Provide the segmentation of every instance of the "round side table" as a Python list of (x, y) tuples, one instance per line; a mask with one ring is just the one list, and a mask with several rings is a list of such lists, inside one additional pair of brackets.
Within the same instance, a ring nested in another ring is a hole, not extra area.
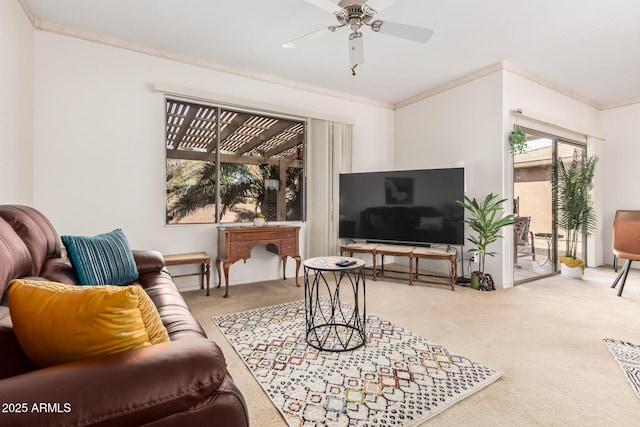
[[(534, 235), (537, 237), (544, 238), (547, 244), (548, 250), (547, 259), (542, 263), (538, 263), (539, 266), (542, 266), (550, 262), (552, 257), (552, 249), (553, 233), (535, 233)], [(560, 234), (556, 235), (560, 239), (564, 237), (564, 235)]]
[[(347, 257), (318, 257), (303, 261), (304, 269), (306, 328), (306, 339), (308, 344), (317, 349), (336, 352), (352, 350), (364, 345), (366, 341), (366, 306), (365, 295), (366, 291), (364, 270), (365, 262), (359, 259)], [(344, 267), (340, 267), (335, 263), (342, 260), (354, 261), (354, 264)]]

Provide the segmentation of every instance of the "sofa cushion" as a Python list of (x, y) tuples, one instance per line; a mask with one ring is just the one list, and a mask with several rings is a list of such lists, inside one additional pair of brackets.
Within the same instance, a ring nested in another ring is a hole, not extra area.
[(0, 217), (0, 300), (2, 300), (5, 292), (8, 287), (11, 280), (17, 278), (31, 274), (33, 261), (30, 252), (24, 243), (9, 224)]
[(62, 236), (61, 238), (66, 248), (68, 255), (81, 283), (85, 285), (101, 285), (105, 284), (116, 285), (126, 285), (138, 279), (138, 271), (128, 241), (120, 228), (94, 237), (78, 236)]
[[(29, 206), (15, 205), (0, 205), (0, 217), (10, 225), (29, 251), (31, 260), (29, 271), (23, 276), (30, 276), (39, 275), (40, 269), (46, 260), (53, 257), (59, 257), (61, 252), (59, 237), (53, 226), (45, 216), (40, 212)], [(6, 236), (3, 231), (0, 235), (4, 238)]]
[(89, 287), (20, 279), (12, 281), (8, 293), (9, 308), (15, 334), (22, 349), (29, 359), (38, 367), (45, 367), (83, 359), (111, 354), (169, 341), (168, 335), (155, 306), (141, 286), (101, 286)]
[(149, 296), (158, 310), (169, 335), (171, 341), (175, 341), (185, 339), (202, 338), (206, 338), (206, 334), (199, 323), (193, 315), (181, 294), (166, 269), (156, 272), (141, 273), (138, 282)]

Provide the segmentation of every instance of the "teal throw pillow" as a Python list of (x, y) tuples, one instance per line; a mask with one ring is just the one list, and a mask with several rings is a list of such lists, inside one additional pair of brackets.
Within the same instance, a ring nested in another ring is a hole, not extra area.
[(139, 275), (128, 241), (120, 228), (111, 232), (90, 237), (80, 236), (60, 236), (67, 251), (68, 255), (82, 285), (126, 285), (136, 280)]

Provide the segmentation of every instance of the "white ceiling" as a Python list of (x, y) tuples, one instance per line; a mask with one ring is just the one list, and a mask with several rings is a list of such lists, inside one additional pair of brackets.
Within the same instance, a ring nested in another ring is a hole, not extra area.
[(365, 63), (357, 67), (357, 76), (352, 76), (348, 66), (348, 32), (345, 28), (293, 49), (283, 49), (282, 43), (338, 22), (332, 14), (302, 0), (24, 0), (37, 19), (191, 56), (246, 71), (272, 76), (393, 104), (397, 103), (494, 64), (504, 61), (586, 98), (603, 108), (631, 101), (640, 102), (640, 0), (399, 0), (378, 14), (375, 18), (430, 28), (436, 32), (426, 45), (363, 29)]

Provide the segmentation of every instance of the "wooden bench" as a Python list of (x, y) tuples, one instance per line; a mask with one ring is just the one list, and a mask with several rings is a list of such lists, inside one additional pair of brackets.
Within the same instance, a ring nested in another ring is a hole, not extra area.
[(209, 255), (205, 252), (197, 252), (193, 253), (163, 255), (166, 267), (173, 266), (196, 264), (200, 264), (200, 272), (194, 273), (176, 275), (172, 275), (173, 278), (199, 275), (201, 278), (201, 289), (204, 289), (205, 277), (206, 275), (206, 296), (209, 296), (210, 282), (210, 266), (211, 260)]
[[(348, 253), (352, 256), (355, 253), (362, 253), (371, 254), (373, 258), (373, 280), (376, 280), (378, 275), (384, 275), (384, 255), (409, 257), (409, 267), (408, 276), (410, 286), (414, 281), (419, 281), (438, 284), (450, 284), (451, 290), (455, 290), (455, 282), (457, 267), (457, 249), (449, 246), (444, 247), (419, 247), (396, 245), (356, 243), (340, 246), (340, 254)], [(450, 262), (450, 276), (445, 276), (420, 273), (418, 264), (419, 258), (434, 260), (445, 260)], [(447, 283), (437, 282), (430, 280), (420, 280), (420, 276), (425, 276), (448, 279)], [(381, 255), (381, 266), (377, 268), (376, 261), (377, 255)], [(399, 273), (408, 274), (403, 271), (387, 270), (395, 273)], [(413, 261), (415, 258), (415, 273), (413, 270)]]
[(377, 254), (381, 256), (381, 262), (379, 270), (380, 276), (384, 275), (385, 266), (384, 265), (384, 255), (393, 256), (401, 256), (409, 258), (409, 284), (412, 285), (414, 275), (412, 270), (413, 262), (413, 252), (415, 248), (411, 246), (391, 245), (382, 244), (376, 246), (373, 253), (374, 257), (374, 261), (373, 280), (376, 280), (378, 272), (376, 268), (375, 259)]
[[(416, 274), (415, 278), (419, 281), (419, 276), (440, 277), (445, 277), (432, 274), (427, 274), (419, 273), (419, 259), (442, 260), (449, 261), (450, 265), (450, 277), (449, 275), (451, 290), (455, 290), (454, 286), (456, 281), (457, 265), (457, 249), (452, 247), (436, 247), (434, 248), (418, 247), (414, 249), (413, 254), (416, 264)], [(423, 280), (430, 283), (435, 283), (432, 281)]]

